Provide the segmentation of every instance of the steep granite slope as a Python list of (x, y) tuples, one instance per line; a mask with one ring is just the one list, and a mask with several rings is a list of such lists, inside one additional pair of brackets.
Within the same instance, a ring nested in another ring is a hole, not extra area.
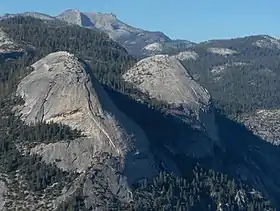
[[(123, 75), (123, 79), (131, 84), (142, 92), (147, 93), (150, 98), (159, 100), (168, 104), (168, 112), (186, 122), (192, 127), (204, 132), (213, 142), (207, 144), (218, 143), (217, 129), (215, 125), (215, 119), (211, 103), (211, 98), (208, 91), (194, 81), (187, 71), (175, 57), (164, 55), (157, 55), (155, 56), (146, 58), (140, 61)], [(198, 150), (200, 144), (198, 140), (193, 146), (193, 148), (189, 148), (189, 153), (195, 153), (198, 151), (204, 155), (203, 149)], [(211, 147), (206, 147), (206, 151), (211, 150)]]
[[(35, 122), (41, 121), (61, 123), (82, 131), (85, 136), (75, 140), (67, 142), (60, 142), (48, 144), (42, 144), (34, 147), (30, 152), (42, 155), (44, 161), (48, 163), (56, 163), (59, 168), (69, 171), (75, 171), (81, 174), (79, 181), (85, 180), (92, 183), (92, 175), (97, 168), (102, 172), (103, 177), (107, 178), (109, 186), (108, 189), (111, 193), (127, 200), (131, 197), (129, 193), (129, 186), (138, 180), (144, 178), (150, 179), (155, 175), (157, 171), (150, 153), (148, 140), (145, 135), (138, 126), (131, 121), (114, 106), (105, 92), (94, 77), (90, 75), (89, 67), (83, 62), (73, 55), (67, 52), (56, 52), (48, 55), (32, 65), (33, 71), (20, 82), (17, 89), (17, 94), (23, 98), (25, 102), (22, 106), (16, 108), (17, 112), (21, 115), (22, 120), (29, 124)], [(94, 191), (85, 186), (84, 189), (86, 195), (95, 195), (89, 192)], [(97, 199), (88, 198), (88, 203), (94, 203)], [(78, 185), (74, 183), (74, 189)], [(66, 191), (66, 195), (72, 195)]]

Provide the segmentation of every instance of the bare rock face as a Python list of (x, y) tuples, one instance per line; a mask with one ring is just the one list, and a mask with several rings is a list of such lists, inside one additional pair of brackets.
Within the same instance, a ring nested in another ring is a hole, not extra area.
[(56, 17), (59, 21), (60, 20), (64, 21), (70, 24), (74, 24), (92, 29), (97, 29), (104, 32), (109, 35), (110, 38), (116, 41), (126, 48), (130, 53), (136, 56), (141, 52), (146, 45), (154, 43), (161, 43), (171, 41), (170, 38), (161, 32), (146, 31), (142, 29), (136, 28), (125, 23), (118, 19), (116, 15), (111, 13), (87, 12), (82, 12), (78, 10), (74, 9), (70, 9), (65, 11)]
[(1, 178), (0, 183), (0, 210), (2, 211), (6, 210), (5, 206), (6, 202), (6, 198), (5, 196), (7, 192), (8, 189), (5, 182), (4, 175), (0, 174), (0, 180)]
[(66, 22), (70, 24), (73, 24), (78, 25), (82, 27), (91, 27), (95, 28), (94, 23), (91, 22), (90, 19), (78, 10), (76, 9), (70, 9), (63, 12), (63, 13), (56, 17), (58, 19)]
[(199, 56), (195, 51), (185, 51), (181, 52), (175, 55), (175, 58), (181, 61), (188, 60), (196, 60), (200, 57)]
[(260, 39), (254, 42), (253, 45), (254, 45), (261, 48), (268, 48), (273, 50), (276, 49), (280, 49), (280, 40), (274, 38), (266, 35), (267, 36), (262, 36), (262, 39)]
[[(112, 183), (108, 190), (119, 195), (124, 195), (129, 193), (122, 191), (117, 191), (121, 185), (123, 190), (128, 190), (129, 185), (144, 177), (150, 179), (157, 173), (157, 169), (153, 161), (149, 148), (149, 144), (145, 135), (139, 127), (116, 108), (96, 79), (90, 73), (90, 68), (83, 62), (73, 55), (67, 52), (56, 52), (48, 55), (32, 65), (33, 71), (20, 82), (17, 89), (17, 94), (22, 97), (25, 102), (22, 106), (16, 108), (22, 119), (29, 124), (35, 122), (41, 121), (62, 123), (76, 129), (81, 130), (85, 137), (77, 139), (72, 141), (38, 145), (31, 150), (32, 153), (40, 154), (47, 163), (56, 163), (58, 167), (70, 171), (85, 172), (90, 168), (96, 166), (96, 157), (105, 152), (109, 154), (117, 161), (118, 165), (109, 165), (103, 171), (104, 177), (112, 178)], [(119, 172), (121, 179), (115, 179), (115, 172)], [(109, 167), (113, 169), (109, 175), (106, 174)]]
[[(151, 56), (140, 61), (123, 75), (123, 79), (131, 84), (144, 93), (147, 93), (150, 97), (167, 103), (170, 107), (169, 111), (174, 115), (178, 116), (188, 122), (191, 126), (199, 129), (205, 131), (212, 140), (218, 141), (217, 130), (215, 124), (215, 120), (212, 108), (211, 97), (206, 89), (194, 81), (187, 71), (175, 57), (164, 55)], [(194, 148), (199, 148), (200, 144), (197, 142), (198, 145)]]
[(239, 121), (243, 123), (246, 127), (256, 135), (262, 138), (262, 139), (275, 145), (279, 145), (280, 143), (280, 111), (279, 109), (275, 109), (273, 110), (259, 110), (253, 113), (254, 114), (249, 114), (240, 116)]
[(3, 53), (19, 52), (22, 51), (22, 48), (13, 41), (3, 30), (3, 29), (0, 28), (0, 54)]
[(238, 52), (235, 51), (227, 48), (211, 48), (207, 49), (208, 51), (214, 54), (216, 54), (226, 56), (238, 53)]
[(56, 17), (57, 19), (65, 21), (71, 24), (79, 25), (84, 27), (95, 28), (99, 29), (109, 34), (110, 37), (115, 40), (120, 40), (124, 37), (139, 36), (141, 40), (144, 39), (144, 41), (152, 39), (153, 41), (160, 40), (166, 41), (170, 39), (162, 33), (156, 32), (149, 32), (141, 29), (135, 28), (117, 19), (116, 15), (109, 13), (99, 13), (91, 12), (93, 13), (86, 12), (82, 12), (76, 9), (68, 9)]

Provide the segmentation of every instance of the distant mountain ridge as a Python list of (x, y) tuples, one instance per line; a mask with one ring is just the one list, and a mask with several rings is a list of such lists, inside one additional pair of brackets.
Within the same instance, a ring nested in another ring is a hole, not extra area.
[(46, 21), (54, 21), (63, 24), (72, 24), (87, 28), (99, 30), (108, 34), (110, 38), (116, 41), (127, 49), (128, 53), (138, 58), (142, 58), (159, 54), (178, 54), (187, 51), (191, 48), (197, 47), (218, 46), (230, 46), (232, 42), (236, 43), (245, 44), (249, 41), (254, 40), (256, 41), (252, 43), (255, 47), (275, 49), (280, 48), (280, 41), (277, 39), (267, 35), (255, 35), (237, 38), (227, 39), (220, 39), (210, 40), (199, 43), (195, 43), (187, 40), (177, 39), (172, 39), (170, 38), (162, 32), (158, 31), (150, 31), (129, 25), (118, 19), (116, 15), (112, 13), (90, 12), (82, 12), (76, 9), (67, 9), (58, 15), (54, 16), (37, 12), (26, 12), (14, 14), (10, 14), (8, 13), (0, 17), (0, 21), (4, 19), (11, 18), (17, 16), (28, 16)]
[[(1, 170), (0, 181), (0, 208), (2, 201), (9, 210), (88, 210), (162, 210), (230, 210), (262, 210), (273, 210), (270, 205), (279, 206), (280, 190), (278, 165), (280, 158), (279, 149), (254, 135), (243, 126), (222, 115), (216, 108), (225, 108), (231, 114), (245, 112), (248, 104), (253, 111), (257, 103), (261, 103), (267, 108), (271, 108), (271, 102), (279, 105), (277, 87), (273, 83), (278, 69), (277, 63), (278, 52), (267, 47), (273, 46), (277, 47), (277, 39), (270, 40), (265, 37), (254, 39), (227, 40), (223, 42), (196, 45), (176, 54), (177, 49), (171, 52), (174, 56), (158, 55), (145, 58), (137, 62), (122, 46), (111, 39), (105, 33), (75, 24), (69, 24), (56, 18), (60, 23), (26, 17), (18, 16), (0, 22), (0, 27), (4, 33), (4, 43), (21, 46), (26, 53), (21, 57), (15, 58), (0, 56), (0, 83), (1, 127), (0, 164)], [(154, 163), (161, 173), (150, 184), (145, 175), (153, 171), (148, 170)], [(162, 50), (165, 44), (150, 43), (147, 50)], [(81, 19), (86, 26), (91, 24), (78, 13), (71, 21), (78, 23)], [(144, 133), (139, 143), (139, 133), (134, 133), (130, 128), (135, 129), (132, 122)], [(254, 126), (263, 116), (259, 115), (245, 124)], [(25, 123), (39, 120), (47, 121), (34, 126)], [(276, 121), (272, 117), (267, 129), (278, 128), (269, 126)], [(257, 43), (274, 43), (260, 47)], [(21, 119), (16, 118), (13, 111), (17, 111)], [(145, 139), (145, 135), (149, 144), (148, 151)], [(251, 84), (260, 84), (255, 89)], [(17, 100), (14, 94), (23, 98)], [(130, 189), (129, 184), (137, 185)], [(256, 62), (260, 62), (258, 66), (254, 66)], [(240, 65), (245, 69), (237, 69)], [(130, 167), (137, 167), (137, 171)], [(260, 100), (253, 98), (259, 96)], [(269, 69), (263, 69), (263, 65)]]
[[(175, 49), (185, 49), (189, 47), (194, 45), (195, 43), (185, 40), (172, 40), (166, 35), (162, 32), (156, 31), (149, 31), (134, 27), (127, 24), (119, 20), (115, 14), (102, 13), (96, 12), (88, 13), (90, 12), (82, 12), (76, 9), (69, 9), (56, 16), (52, 16), (44, 14), (37, 12), (27, 12), (15, 14), (6, 14), (0, 18), (0, 20), (11, 18), (17, 16), (29, 16), (43, 20), (50, 21), (61, 21), (65, 23), (77, 25), (88, 28), (97, 29), (107, 33), (112, 39), (118, 42), (126, 48), (130, 54), (139, 57), (154, 55), (158, 53), (166, 53)], [(152, 44), (160, 46), (160, 50), (147, 47)]]

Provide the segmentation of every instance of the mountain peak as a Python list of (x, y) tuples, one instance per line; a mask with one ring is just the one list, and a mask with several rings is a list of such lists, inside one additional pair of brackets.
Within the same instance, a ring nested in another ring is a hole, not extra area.
[(262, 35), (260, 36), (261, 38), (254, 42), (253, 45), (254, 45), (261, 48), (278, 49), (279, 51), (280, 47), (280, 40), (277, 39), (268, 35)]
[[(147, 93), (151, 99), (156, 99), (169, 105), (169, 112), (175, 115), (184, 116), (186, 122), (190, 123), (196, 128), (206, 128), (206, 131), (211, 139), (217, 141), (217, 129), (215, 128), (214, 117), (211, 102), (211, 97), (207, 90), (196, 82), (180, 62), (175, 57), (162, 54), (149, 57), (141, 60), (123, 75), (123, 79), (129, 83), (133, 84), (134, 87), (144, 93)], [(201, 153), (201, 155), (206, 152), (200, 152), (195, 154)], [(202, 127), (201, 122), (205, 122), (204, 123)]]
[(93, 14), (101, 16), (109, 16), (115, 18), (117, 18), (117, 15), (111, 12), (111, 13), (96, 12), (83, 12), (86, 14)]
[[(154, 43), (158, 43), (158, 45), (163, 47), (157, 50), (158, 53), (165, 53), (170, 51), (168, 50), (172, 50), (178, 46), (184, 50), (189, 46), (189, 41), (177, 40), (173, 41), (166, 35), (162, 32), (158, 31), (149, 31), (135, 27), (125, 23), (118, 19), (116, 14), (112, 13), (92, 12), (83, 12), (78, 9), (74, 8), (70, 8), (63, 11), (62, 13), (55, 17), (36, 12), (28, 12), (16, 14), (8, 14), (0, 18), (3, 19), (11, 18), (17, 16), (30, 16), (39, 19), (43, 20), (56, 21), (60, 21), (61, 23), (75, 25), (92, 29), (99, 30), (108, 34), (110, 38), (116, 41), (125, 47), (129, 53), (136, 57), (141, 57), (144, 55), (154, 55), (155, 51), (153, 49), (156, 47)], [(149, 46), (152, 43), (153, 45)]]
[(62, 13), (68, 12), (66, 13), (70, 12), (77, 13), (81, 13), (80, 10), (76, 9), (67, 9), (63, 12)]
[(90, 19), (87, 16), (77, 9), (69, 9), (67, 10), (66, 10), (56, 17), (56, 18), (66, 22), (70, 24), (78, 25), (82, 27), (85, 27), (94, 28), (94, 23), (92, 23)]
[[(199, 109), (197, 102), (201, 102), (205, 105), (208, 105), (210, 101), (210, 96), (208, 92), (202, 87), (193, 80), (188, 72), (176, 58), (172, 56), (162, 54), (145, 58), (138, 62), (133, 68), (129, 70), (123, 75), (124, 79), (135, 84), (144, 92), (149, 92), (152, 98), (155, 98), (159, 100), (164, 101), (169, 104), (178, 106), (180, 105), (184, 105), (190, 109)], [(137, 83), (141, 81), (141, 84)], [(195, 112), (198, 113), (198, 110)]]
[[(110, 153), (120, 164), (108, 173), (108, 169), (103, 168), (104, 174), (110, 177), (118, 176), (116, 172), (122, 172), (122, 179), (116, 180), (110, 191), (119, 195), (116, 187), (129, 186), (133, 183), (143, 178), (151, 179), (157, 172), (156, 167), (150, 152), (148, 140), (145, 134), (138, 125), (131, 120), (116, 107), (95, 77), (91, 75), (92, 70), (87, 65), (87, 64), (74, 55), (64, 51), (59, 51), (48, 55), (38, 61), (32, 65), (33, 71), (20, 82), (17, 89), (17, 94), (24, 99), (24, 104), (16, 109), (26, 123), (43, 122), (51, 122), (60, 123), (68, 126), (73, 129), (77, 129), (82, 132), (84, 136), (80, 138), (69, 142), (59, 142), (47, 144), (41, 144), (37, 145), (31, 149), (31, 153), (41, 155), (46, 163), (53, 163), (58, 160), (57, 166), (66, 171), (86, 172), (91, 167), (95, 165), (95, 158), (101, 156), (100, 153)], [(124, 191), (121, 195), (126, 195), (128, 191)], [(134, 134), (134, 137), (129, 137), (130, 134)]]

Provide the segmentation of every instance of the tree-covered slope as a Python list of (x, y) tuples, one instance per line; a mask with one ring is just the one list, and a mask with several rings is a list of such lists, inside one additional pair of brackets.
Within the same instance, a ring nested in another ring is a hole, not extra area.
[[(94, 70), (94, 74), (103, 82), (113, 86), (114, 77), (134, 59), (121, 47), (112, 41), (104, 34), (74, 26), (65, 26), (63, 29), (56, 25), (51, 25), (32, 18), (21, 18), (17, 17), (13, 19), (9, 19), (0, 23), (2, 29), (15, 41), (25, 47), (25, 53), (20, 57), (1, 57), (0, 64), (1, 74), (0, 83), (1, 89), (0, 93), (1, 99), (1, 172), (6, 182), (6, 186), (9, 190), (6, 199), (6, 205), (10, 210), (17, 209), (25, 210), (29, 206), (33, 206), (33, 208), (41, 208), (46, 210), (61, 193), (66, 184), (70, 185), (77, 176), (75, 172), (66, 172), (61, 170), (54, 164), (47, 164), (38, 156), (25, 154), (26, 147), (29, 148), (36, 144), (45, 143), (54, 143), (60, 141), (69, 141), (82, 136), (78, 131), (73, 131), (68, 127), (56, 124), (47, 124), (43, 123), (30, 126), (25, 125), (19, 118), (14, 115), (12, 108), (20, 103), (20, 99), (15, 98), (14, 93), (16, 87), (20, 79), (32, 71), (29, 66), (44, 56), (52, 52), (63, 50), (67, 50), (76, 54), (90, 63)], [(25, 192), (25, 194), (19, 194)]]
[[(149, 104), (144, 105), (111, 89), (128, 92), (132, 96), (131, 90), (119, 79), (121, 75), (135, 60), (120, 46), (108, 38), (105, 34), (76, 26), (60, 26), (47, 24), (42, 21), (27, 17), (14, 17), (0, 22), (0, 26), (12, 39), (26, 47), (26, 52), (21, 58), (0, 58), (0, 94), (1, 110), (0, 129), (1, 177), (5, 181), (8, 192), (6, 199), (6, 207), (10, 210), (24, 210), (28, 209), (47, 210), (52, 210), (53, 200), (57, 199), (64, 187), (68, 187), (78, 175), (72, 172), (64, 172), (54, 164), (45, 164), (40, 157), (23, 153), (22, 146), (31, 146), (35, 143), (48, 143), (62, 140), (67, 141), (81, 136), (80, 132), (71, 130), (66, 126), (54, 124), (41, 124), (30, 126), (25, 125), (21, 120), (14, 115), (11, 108), (20, 103), (20, 99), (15, 98), (13, 94), (20, 79), (33, 70), (27, 67), (49, 53), (56, 51), (67, 51), (73, 53), (88, 62), (92, 68), (94, 74), (100, 82), (109, 87), (114, 94), (110, 94), (114, 102), (118, 101), (117, 106), (122, 107), (125, 112), (143, 128), (151, 142), (151, 147), (154, 151), (159, 147), (163, 147), (164, 143), (172, 142), (173, 137), (179, 136), (183, 133), (196, 137), (200, 137), (196, 131), (186, 130), (186, 126), (151, 107), (163, 108), (163, 103), (150, 99)], [(133, 192), (134, 198), (131, 204), (121, 203), (113, 197), (109, 199), (104, 194), (109, 210), (156, 210), (162, 209), (169, 210), (199, 210), (203, 209), (214, 210), (221, 206), (226, 206), (230, 210), (263, 210), (271, 207), (270, 203), (264, 198), (258, 196), (258, 192), (253, 190), (253, 182), (246, 186), (240, 181), (235, 181), (232, 177), (218, 172), (219, 168), (215, 170), (209, 170), (205, 167), (215, 167), (211, 165), (203, 165), (201, 169), (194, 164), (198, 161), (168, 152), (170, 157), (179, 163), (183, 178), (172, 174), (162, 173), (149, 184), (144, 182), (140, 185), (136, 185)], [(76, 191), (71, 199), (62, 203), (58, 210), (90, 210), (84, 203), (85, 196), (80, 191)], [(235, 162), (243, 162), (242, 158), (237, 161), (238, 155), (234, 161), (226, 160), (229, 167)], [(242, 199), (244, 195), (246, 199), (244, 204)], [(95, 176), (103, 177), (96, 172)], [(236, 149), (232, 150), (233, 155)], [(162, 168), (164, 173), (164, 164)]]
[(105, 83), (111, 86), (117, 86), (115, 78), (118, 75), (135, 61), (132, 56), (128, 55), (125, 49), (115, 42), (113, 41), (104, 33), (84, 28), (78, 26), (58, 25), (52, 22), (51, 23), (44, 23), (43, 21), (29, 17), (24, 17), (18, 16), (13, 18), (0, 21), (0, 26), (13, 40), (26, 46), (27, 48), (29, 46), (26, 60), (31, 59), (28, 64), (36, 61), (52, 52), (61, 51), (67, 51), (76, 55), (89, 62), (97, 78), (103, 83)]
[[(272, 37), (259, 35), (261, 36), (252, 36), (241, 38), (226, 40), (215, 40), (202, 43), (190, 49), (198, 54), (198, 58), (183, 61), (184, 66), (191, 72), (198, 82), (207, 88), (219, 108), (224, 110), (228, 114), (236, 114), (246, 112), (251, 112), (257, 109), (272, 109), (279, 108), (280, 80), (279, 81), (280, 67), (279, 57), (280, 55), (280, 41)], [(225, 54), (226, 50), (231, 53)]]

